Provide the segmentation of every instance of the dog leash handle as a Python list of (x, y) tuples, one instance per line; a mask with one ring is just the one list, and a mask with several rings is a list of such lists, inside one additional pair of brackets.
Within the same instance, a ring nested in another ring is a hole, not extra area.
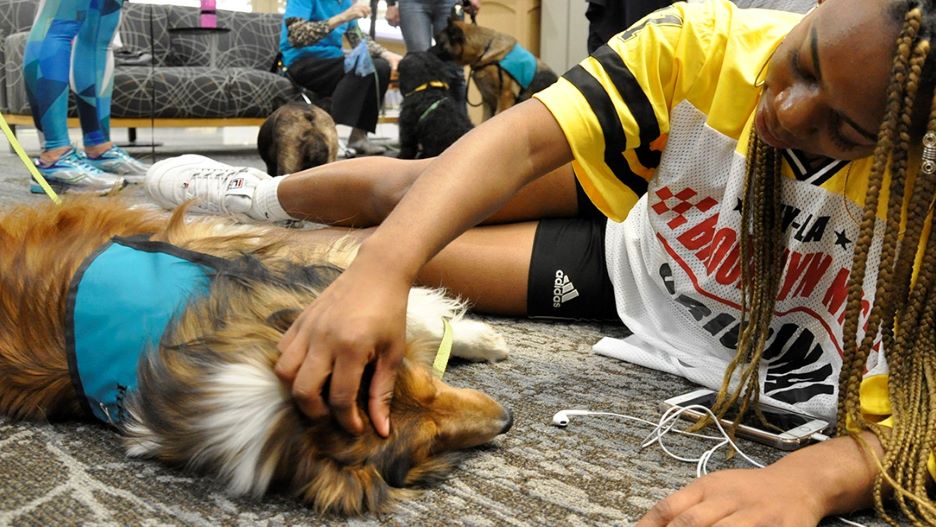
[(438, 376), (442, 378), (445, 372), (451, 353), (453, 341), (453, 331), (449, 318), (442, 317), (443, 327), (443, 335), (433, 363), (433, 369)]
[(61, 199), (55, 192), (46, 180), (40, 173), (23, 149), (21, 145), (13, 133), (1, 112), (0, 114), (0, 125), (10, 144), (32, 177), (54, 203), (61, 204)]

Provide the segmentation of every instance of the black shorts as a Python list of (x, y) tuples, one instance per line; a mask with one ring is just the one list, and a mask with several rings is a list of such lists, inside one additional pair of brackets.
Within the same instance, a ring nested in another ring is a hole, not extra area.
[(608, 320), (619, 321), (615, 306), (614, 291), (607, 271), (605, 255), (605, 235), (607, 219), (585, 196), (576, 182), (579, 193), (579, 216), (575, 218), (545, 219), (539, 222), (534, 238), (528, 283), (527, 306), (528, 316), (567, 319)]

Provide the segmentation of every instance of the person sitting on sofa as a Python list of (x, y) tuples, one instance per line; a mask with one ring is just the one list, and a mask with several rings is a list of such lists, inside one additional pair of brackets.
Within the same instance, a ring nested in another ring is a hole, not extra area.
[[(54, 186), (63, 191), (105, 193), (124, 185), (126, 180), (141, 180), (149, 167), (133, 158), (110, 140), (110, 105), (113, 82), (111, 43), (119, 22), (123, 0), (105, 0), (99, 3), (88, 0), (48, 0), (41, 2), (25, 48), (23, 69), (26, 91), (35, 124), (43, 138), (42, 151), (36, 163), (40, 173)], [(85, 153), (76, 150), (71, 144), (68, 133), (67, 118), (70, 79), (76, 96)], [(43, 192), (37, 182), (32, 182), (30, 190), (35, 193)]]
[[(380, 155), (385, 149), (368, 141), (366, 133), (375, 131), (381, 102), (389, 84), (390, 72), (395, 70), (401, 57), (367, 38), (357, 26), (357, 19), (370, 16), (370, 6), (349, 0), (287, 0), (280, 45), (284, 64), (290, 77), (297, 83), (321, 96), (331, 96), (331, 113), (336, 123), (352, 127), (348, 144), (358, 155)], [(353, 49), (365, 43), (373, 65), (352, 67), (350, 58), (366, 62), (368, 57), (345, 56), (341, 46), (344, 35)]]

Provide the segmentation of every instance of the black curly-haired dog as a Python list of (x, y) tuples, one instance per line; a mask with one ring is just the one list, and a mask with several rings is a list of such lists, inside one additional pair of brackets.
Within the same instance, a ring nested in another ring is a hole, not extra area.
[(398, 65), (400, 90), (404, 95), (399, 118), (400, 149), (399, 158), (408, 159), (433, 157), (438, 155), (473, 127), (464, 110), (459, 108), (456, 96), (451, 87), (458, 82), (455, 69), (430, 52), (409, 52)]

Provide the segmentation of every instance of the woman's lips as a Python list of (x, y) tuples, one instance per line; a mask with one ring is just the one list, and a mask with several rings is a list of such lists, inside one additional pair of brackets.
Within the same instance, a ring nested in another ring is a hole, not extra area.
[(772, 130), (768, 123), (767, 114), (763, 106), (758, 111), (755, 120), (755, 125), (757, 133), (766, 143), (775, 148), (780, 149), (787, 149), (791, 148), (790, 144), (780, 139), (772, 133)]

